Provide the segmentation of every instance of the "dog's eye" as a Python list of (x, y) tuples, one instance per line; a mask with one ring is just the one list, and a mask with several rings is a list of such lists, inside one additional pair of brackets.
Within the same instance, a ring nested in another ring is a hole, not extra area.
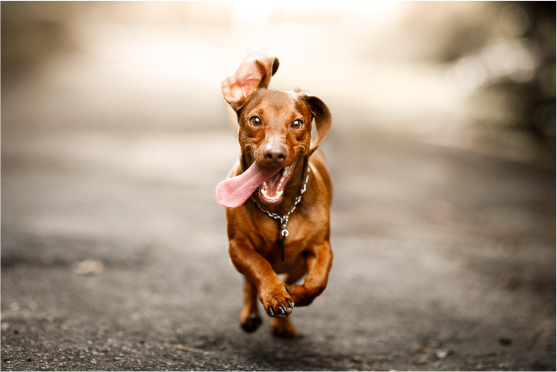
[(292, 124), (291, 126), (296, 129), (298, 129), (302, 127), (302, 121), (300, 120), (295, 120)]
[(250, 120), (251, 125), (256, 126), (257, 126), (261, 125), (261, 121), (260, 118), (256, 117), (252, 117)]

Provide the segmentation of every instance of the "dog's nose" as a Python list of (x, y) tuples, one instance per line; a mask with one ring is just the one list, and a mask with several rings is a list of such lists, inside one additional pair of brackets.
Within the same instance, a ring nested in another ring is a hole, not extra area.
[(279, 145), (275, 145), (273, 146), (266, 146), (263, 154), (265, 158), (268, 162), (278, 163), (282, 163), (287, 157), (288, 153), (287, 154), (287, 149), (283, 146)]

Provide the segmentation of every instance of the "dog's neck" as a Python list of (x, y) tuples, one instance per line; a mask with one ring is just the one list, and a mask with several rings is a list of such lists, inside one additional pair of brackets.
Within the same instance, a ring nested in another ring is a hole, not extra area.
[[(288, 183), (285, 188), (283, 198), (281, 202), (275, 205), (270, 205), (263, 202), (259, 196), (259, 190), (252, 195), (246, 202), (254, 205), (251, 206), (260, 213), (261, 213), (260, 209), (254, 204), (258, 204), (263, 209), (281, 216), (285, 215), (291, 210), (295, 203), (296, 198), (300, 195), (301, 189), (307, 173), (307, 168), (309, 163), (308, 159), (309, 155), (307, 155), (298, 160), (293, 173)], [(243, 173), (247, 168), (246, 156), (242, 154), (241, 165)]]

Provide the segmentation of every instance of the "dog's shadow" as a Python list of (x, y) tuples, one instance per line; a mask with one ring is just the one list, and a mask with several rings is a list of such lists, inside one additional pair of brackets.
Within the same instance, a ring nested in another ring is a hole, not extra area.
[(296, 338), (290, 340), (273, 337), (269, 335), (264, 335), (255, 342), (251, 343), (249, 348), (243, 352), (246, 364), (255, 366), (258, 369), (281, 370), (330, 370), (353, 369), (359, 369), (358, 366), (351, 363), (353, 358), (347, 355), (335, 353), (330, 353), (322, 354), (318, 352), (320, 342), (309, 335), (298, 334)]
[(225, 355), (234, 355), (235, 362), (240, 365), (258, 370), (305, 370), (328, 369), (335, 368), (332, 359), (339, 359), (328, 355), (322, 355), (316, 352), (316, 342), (309, 336), (299, 333), (295, 339), (282, 339), (274, 337), (269, 334), (242, 334), (216, 336), (212, 335), (197, 335), (193, 341), (191, 337), (180, 337), (171, 344), (185, 345), (194, 350), (205, 351), (204, 358), (219, 359)]

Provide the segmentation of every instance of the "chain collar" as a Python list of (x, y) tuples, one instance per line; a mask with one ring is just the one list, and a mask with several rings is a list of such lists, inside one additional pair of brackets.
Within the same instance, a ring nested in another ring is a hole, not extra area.
[(306, 177), (300, 191), (300, 195), (296, 198), (293, 206), (289, 212), (282, 216), (279, 215), (273, 212), (271, 212), (261, 207), (258, 202), (254, 202), (262, 212), (266, 213), (270, 217), (279, 221), (282, 229), (281, 234), (283, 236), (282, 249), (282, 253), (281, 258), (283, 262), (284, 260), (285, 241), (290, 232), (287, 229), (287, 224), (290, 216), (296, 208), (297, 204), (301, 201), (302, 197), (306, 190), (306, 188), (309, 178), (310, 168), (308, 164), (307, 170)]

